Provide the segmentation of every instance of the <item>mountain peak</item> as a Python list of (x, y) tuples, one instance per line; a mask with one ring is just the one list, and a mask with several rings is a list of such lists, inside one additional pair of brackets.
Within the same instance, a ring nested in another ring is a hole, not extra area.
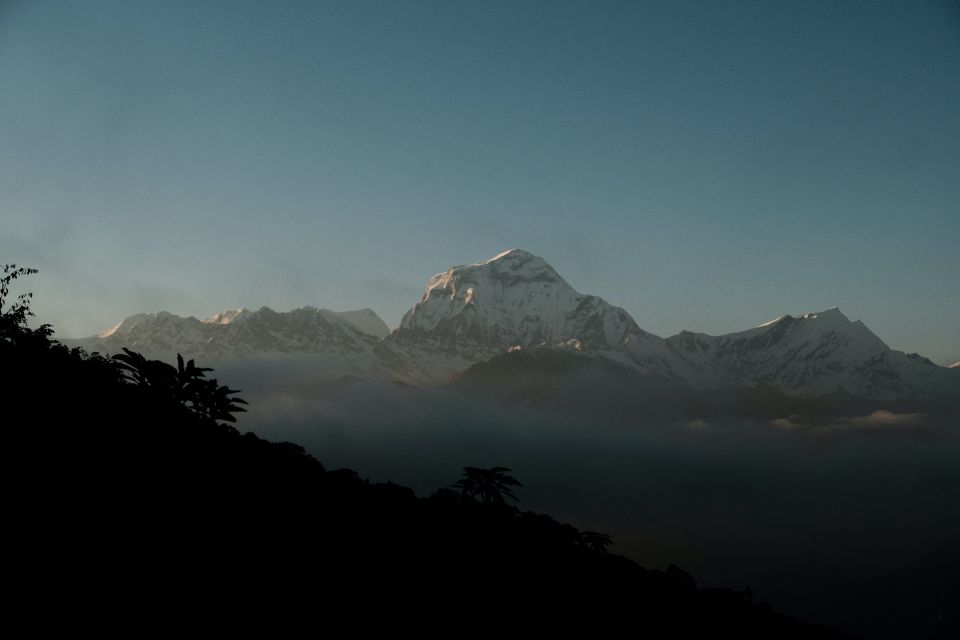
[[(700, 379), (699, 384), (718, 386), (726, 384), (774, 384), (802, 395), (830, 394), (840, 383), (851, 393), (893, 395), (905, 389), (905, 383), (891, 375), (886, 378), (862, 374), (899, 357), (861, 321), (852, 321), (835, 306), (823, 311), (804, 313), (798, 316), (784, 315), (748, 330), (716, 336), (696, 336), (680, 334), (667, 340), (675, 352), (692, 364)], [(744, 378), (744, 371), (750, 371), (748, 378)]]
[(504, 277), (525, 280), (552, 281), (561, 283), (565, 286), (570, 287), (547, 261), (540, 257), (521, 249), (510, 249), (497, 254), (486, 260), (468, 265), (453, 267), (445, 273), (467, 270), (484, 270), (504, 274)]
[(420, 301), (406, 313), (401, 322), (401, 328), (431, 331), (442, 323), (466, 322), (483, 333), (492, 333), (513, 339), (519, 338), (514, 330), (518, 324), (528, 321), (556, 323), (564, 310), (571, 308), (580, 294), (567, 284), (545, 260), (520, 249), (510, 249), (481, 262), (456, 266), (434, 276), (428, 282)]
[(153, 313), (141, 313), (128, 316), (111, 328), (97, 334), (96, 338), (107, 338), (117, 335), (123, 335), (132, 331), (157, 324), (161, 324), (172, 321), (187, 320), (197, 321), (193, 318), (185, 319), (166, 311), (161, 311)]
[(861, 321), (852, 321), (835, 306), (823, 311), (804, 313), (798, 316), (785, 315), (746, 331), (727, 335), (731, 337), (738, 336), (746, 337), (776, 331), (776, 335), (792, 335), (794, 339), (803, 341), (822, 340), (818, 336), (830, 334), (844, 335), (846, 340), (855, 342), (862, 348), (888, 350), (887, 346)]
[(403, 340), (419, 337), (441, 342), (448, 351), (495, 354), (515, 345), (529, 346), (554, 345), (574, 339), (579, 340), (583, 347), (599, 351), (621, 348), (629, 342), (633, 351), (646, 349), (646, 342), (655, 338), (640, 330), (629, 314), (595, 296), (581, 294), (571, 286), (543, 259), (521, 249), (510, 249), (481, 262), (453, 267), (431, 278), (420, 301), (403, 316), (397, 338)]
[(542, 261), (542, 259), (522, 249), (517, 248), (513, 248), (501, 252), (486, 260), (475, 264), (488, 264), (504, 260), (526, 260), (533, 259)]
[(386, 337), (390, 333), (390, 329), (383, 321), (376, 312), (369, 308), (363, 308), (361, 309), (338, 312), (338, 315), (365, 333), (369, 334), (381, 339)]
[(787, 319), (791, 320), (794, 318), (788, 314), (783, 314), (771, 320), (762, 323), (754, 326), (756, 329), (768, 327), (775, 325), (780, 322)]
[(208, 324), (228, 324), (240, 318), (250, 315), (251, 311), (242, 307), (238, 308), (219, 312), (210, 316), (203, 321)]
[(772, 320), (760, 324), (753, 327), (756, 329), (771, 327), (785, 321), (804, 320), (820, 320), (820, 324), (849, 324), (850, 320), (835, 306), (823, 311), (815, 312), (808, 312), (795, 317), (789, 314), (784, 314)]
[(815, 319), (828, 320), (834, 322), (839, 322), (850, 323), (849, 319), (840, 311), (838, 307), (835, 306), (823, 311), (807, 313), (801, 315), (800, 318), (805, 319)]

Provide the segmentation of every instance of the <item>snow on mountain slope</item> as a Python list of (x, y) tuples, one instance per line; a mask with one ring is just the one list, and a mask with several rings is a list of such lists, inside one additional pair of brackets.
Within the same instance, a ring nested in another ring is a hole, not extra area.
[(571, 287), (546, 261), (523, 250), (512, 249), (483, 262), (454, 267), (431, 278), (420, 301), (404, 315), (399, 328), (387, 338), (387, 342), (413, 356), (415, 368), (425, 371), (442, 364), (438, 361), (447, 360), (445, 375), (467, 363), (481, 362), (516, 346), (560, 345), (621, 362), (649, 372), (675, 378), (683, 374), (688, 365), (672, 353), (663, 339), (641, 330), (627, 312), (595, 296), (581, 294)]
[(267, 354), (311, 353), (334, 357), (354, 357), (365, 353), (369, 358), (374, 347), (387, 332), (386, 325), (369, 309), (341, 313), (306, 306), (283, 314), (262, 306), (260, 310), (236, 309), (218, 313), (202, 321), (192, 316), (186, 318), (163, 312), (130, 316), (109, 330), (88, 338), (75, 340), (62, 340), (67, 346), (80, 346), (87, 350), (110, 354), (117, 353), (124, 347), (141, 352), (150, 357), (170, 359), (177, 353), (206, 362), (228, 358)]
[(384, 338), (390, 333), (390, 329), (384, 322), (372, 309), (365, 308), (363, 309), (340, 312), (330, 312), (335, 313), (364, 333), (380, 338)]
[(527, 342), (551, 342), (565, 334), (567, 314), (578, 305), (582, 296), (561, 278), (551, 266), (541, 259), (521, 250), (509, 250), (481, 263), (454, 267), (431, 278), (421, 299), (402, 319), (400, 328), (416, 331), (456, 333), (457, 328), (464, 330), (464, 335), (498, 344), (515, 344)]
[(265, 307), (255, 312), (241, 308), (220, 312), (202, 321), (163, 313), (133, 315), (106, 332), (82, 340), (63, 340), (64, 344), (112, 354), (125, 347), (168, 361), (177, 353), (206, 362), (279, 355), (311, 355), (310, 364), (330, 378), (346, 375), (427, 385), (447, 382), (470, 367), (516, 348), (572, 349), (585, 356), (600, 358), (643, 372), (705, 388), (771, 384), (792, 395), (811, 396), (833, 393), (841, 387), (851, 394), (873, 398), (894, 398), (938, 393), (955, 394), (960, 387), (960, 366), (940, 367), (920, 356), (891, 350), (860, 321), (852, 322), (836, 308), (794, 317), (788, 314), (745, 331), (718, 336), (684, 331), (666, 340), (642, 330), (628, 313), (598, 297), (577, 292), (544, 259), (515, 248), (478, 263), (453, 267), (429, 279), (421, 299), (407, 312), (393, 333), (371, 309), (341, 312), (305, 307), (281, 314)]
[(761, 383), (776, 385), (791, 394), (809, 396), (832, 393), (840, 387), (855, 395), (876, 398), (902, 397), (940, 388), (950, 382), (943, 375), (944, 369), (917, 355), (893, 351), (860, 321), (851, 322), (838, 308), (832, 308), (822, 312), (804, 314), (798, 317), (786, 315), (748, 330), (719, 336), (682, 332), (666, 340), (672, 351), (687, 361), (698, 374), (690, 381), (699, 386), (716, 387), (732, 385), (755, 385)]

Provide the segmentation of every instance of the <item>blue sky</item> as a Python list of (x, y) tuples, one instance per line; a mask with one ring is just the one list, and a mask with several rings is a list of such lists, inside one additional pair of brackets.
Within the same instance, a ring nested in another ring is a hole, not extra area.
[(546, 258), (573, 286), (626, 308), (644, 329), (666, 336), (683, 329), (715, 333), (739, 330), (779, 315), (838, 307), (853, 319), (862, 319), (890, 345), (947, 363), (960, 358), (960, 3), (947, 1), (663, 2), (135, 2), (0, 2), (0, 260), (41, 268), (31, 283), (38, 317), (69, 337), (94, 333), (135, 312), (162, 310), (201, 317), (234, 306), (373, 308), (392, 326), (417, 299), (428, 276), (451, 265), (482, 260), (506, 248), (521, 247)]

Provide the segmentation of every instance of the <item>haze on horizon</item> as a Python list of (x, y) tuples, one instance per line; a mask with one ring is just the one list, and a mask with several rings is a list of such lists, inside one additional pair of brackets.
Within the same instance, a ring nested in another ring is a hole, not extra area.
[(14, 88), (0, 99), (0, 259), (42, 270), (30, 283), (37, 317), (67, 336), (93, 335), (132, 313), (162, 310), (201, 317), (235, 306), (373, 308), (391, 327), (418, 298), (429, 275), (518, 246), (544, 257), (574, 287), (625, 308), (645, 330), (666, 336), (684, 329), (716, 334), (739, 330), (779, 316), (839, 306), (851, 319), (860, 319), (893, 348), (923, 354), (944, 365), (960, 359), (960, 252), (960, 82), (960, 6), (953, 2), (808, 2), (486, 3), (259, 3), (113, 2), (0, 2), (0, 82)]

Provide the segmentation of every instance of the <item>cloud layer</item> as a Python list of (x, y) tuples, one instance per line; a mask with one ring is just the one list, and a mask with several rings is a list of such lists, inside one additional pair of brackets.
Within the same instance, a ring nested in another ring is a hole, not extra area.
[(824, 584), (846, 585), (903, 565), (960, 533), (960, 515), (955, 508), (960, 491), (960, 440), (957, 425), (936, 422), (925, 416), (880, 410), (858, 416), (810, 422), (795, 415), (767, 422), (704, 420), (668, 421), (611, 411), (592, 419), (583, 414), (500, 404), (452, 391), (413, 389), (398, 385), (359, 382), (323, 383), (310, 379), (309, 370), (279, 366), (269, 372), (237, 365), (218, 369), (218, 377), (243, 390), (252, 407), (238, 425), (273, 440), (289, 440), (303, 445), (329, 468), (350, 467), (374, 481), (391, 481), (410, 486), (423, 495), (456, 481), (463, 466), (508, 466), (524, 485), (518, 492), (521, 507), (547, 512), (578, 527), (608, 532), (615, 540), (614, 550), (655, 568), (675, 561), (705, 583), (738, 587), (750, 584), (757, 594), (798, 615), (816, 616), (826, 597)]

